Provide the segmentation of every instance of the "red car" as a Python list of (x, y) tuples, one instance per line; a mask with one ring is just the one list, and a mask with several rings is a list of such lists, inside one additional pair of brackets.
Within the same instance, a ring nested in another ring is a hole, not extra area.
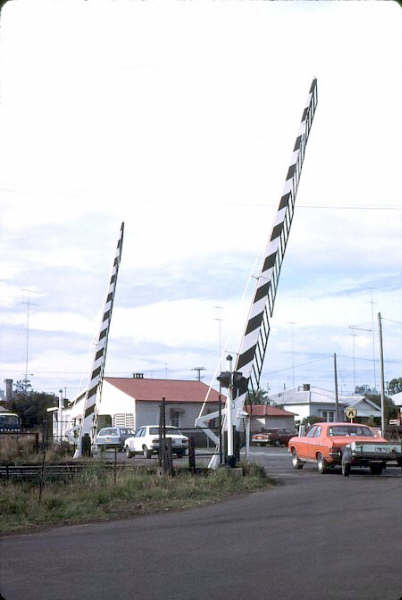
[(337, 465), (342, 465), (342, 471), (345, 476), (349, 475), (351, 466), (360, 466), (369, 467), (373, 474), (381, 474), (387, 462), (395, 461), (402, 467), (402, 448), (400, 442), (396, 443), (390, 442), (381, 437), (370, 427), (355, 423), (316, 423), (305, 436), (293, 437), (289, 440), (288, 449), (292, 456), (292, 466), (296, 469), (302, 469), (306, 461), (316, 463), (319, 473), (325, 473), (328, 469)]
[(266, 429), (252, 435), (251, 443), (261, 446), (267, 445), (282, 446), (280, 445), (287, 446), (289, 441), (293, 436), (294, 434), (284, 429)]

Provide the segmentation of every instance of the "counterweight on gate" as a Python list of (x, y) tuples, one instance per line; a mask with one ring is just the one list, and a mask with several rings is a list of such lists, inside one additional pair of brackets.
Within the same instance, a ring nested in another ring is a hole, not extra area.
[[(245, 379), (234, 401), (233, 423), (238, 429), (248, 392), (252, 393), (258, 390), (270, 329), (270, 320), (272, 316), (279, 278), (294, 213), (295, 201), (308, 139), (318, 101), (317, 92), (317, 80), (313, 79), (303, 113), (299, 130), (293, 150), (291, 161), (288, 169), (283, 193), (281, 197), (271, 233), (268, 242), (263, 263), (257, 281), (255, 293), (251, 305), (244, 334), (241, 341), (239, 352), (235, 358), (234, 371), (240, 371)], [(211, 413), (197, 418), (197, 425), (205, 428), (205, 433), (217, 444), (218, 438), (206, 425), (209, 420), (216, 418), (218, 413)], [(212, 460), (210, 466), (215, 468), (217, 461), (216, 455)], [(222, 429), (226, 427), (225, 417)]]
[(81, 454), (82, 438), (84, 434), (88, 434), (93, 437), (96, 415), (96, 404), (102, 384), (106, 358), (108, 338), (110, 327), (118, 273), (121, 260), (124, 234), (124, 222), (122, 222), (114, 260), (113, 267), (103, 313), (99, 336), (96, 347), (95, 354), (84, 403), (84, 410), (79, 437), (77, 443), (77, 449), (73, 458), (78, 458)]

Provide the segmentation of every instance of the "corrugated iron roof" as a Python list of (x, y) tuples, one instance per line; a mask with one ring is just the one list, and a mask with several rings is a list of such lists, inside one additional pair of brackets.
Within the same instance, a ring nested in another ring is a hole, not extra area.
[(253, 405), (251, 408), (248, 404), (245, 409), (250, 415), (252, 407), (252, 415), (255, 416), (295, 416), (295, 413), (276, 407), (267, 405)]
[[(203, 403), (205, 399), (209, 386), (200, 381), (190, 380), (179, 380), (143, 378), (144, 379), (109, 377), (105, 377), (104, 380), (128, 395), (140, 401), (161, 401), (164, 396), (167, 402), (184, 403)], [(211, 389), (208, 398), (207, 403), (217, 403), (219, 394), (216, 390)], [(222, 402), (226, 401), (226, 397), (222, 394)]]

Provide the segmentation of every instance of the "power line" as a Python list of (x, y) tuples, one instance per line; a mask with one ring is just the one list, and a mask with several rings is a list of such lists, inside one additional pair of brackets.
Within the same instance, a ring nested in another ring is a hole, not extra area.
[(300, 208), (323, 209), (347, 210), (402, 210), (402, 205), (401, 207), (395, 206), (394, 207), (390, 206), (387, 207), (383, 206), (347, 206), (325, 205), (303, 205), (301, 204), (297, 206)]
[(388, 319), (384, 317), (382, 317), (382, 321), (383, 320), (402, 325), (402, 322), (400, 321), (395, 320), (391, 319)]
[[(295, 363), (294, 368), (305, 366), (314, 363), (326, 360), (332, 356), (330, 355), (317, 359), (312, 360), (304, 363), (296, 364)], [(293, 369), (293, 364), (292, 366), (277, 370), (271, 371), (267, 371), (270, 375), (273, 374), (285, 371), (288, 371)]]
[[(372, 362), (373, 360), (372, 358), (362, 357), (356, 357), (357, 360)], [(397, 359), (384, 359), (384, 362), (393, 363), (398, 363), (401, 362)], [(338, 356), (343, 358), (352, 359), (353, 357), (346, 355), (338, 355)], [(375, 359), (376, 363), (379, 362), (378, 359)]]
[[(402, 206), (370, 206), (366, 205), (361, 206), (353, 205), (310, 205), (298, 204), (297, 207), (299, 208), (316, 209), (346, 210), (393, 210), (397, 211), (402, 210)], [(227, 204), (235, 204), (236, 206), (259, 207), (269, 208), (269, 205), (261, 203), (233, 203)]]

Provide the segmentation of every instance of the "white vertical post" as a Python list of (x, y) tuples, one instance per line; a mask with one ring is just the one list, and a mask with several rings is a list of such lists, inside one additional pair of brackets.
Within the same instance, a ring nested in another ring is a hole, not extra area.
[(63, 390), (59, 389), (58, 408), (58, 417), (57, 434), (57, 438), (58, 438), (57, 442), (60, 444), (62, 440), (62, 419), (63, 399)]
[(251, 415), (248, 415), (248, 417), (246, 417), (246, 461), (248, 461), (249, 457), (250, 438), (251, 420)]
[(229, 466), (233, 460), (233, 429), (232, 400), (233, 385), (232, 362), (232, 356), (228, 355), (227, 357), (228, 365), (228, 369), (230, 373), (230, 384), (228, 388), (227, 400), (226, 405), (226, 413), (227, 435), (227, 441), (228, 449), (227, 447), (228, 462)]

